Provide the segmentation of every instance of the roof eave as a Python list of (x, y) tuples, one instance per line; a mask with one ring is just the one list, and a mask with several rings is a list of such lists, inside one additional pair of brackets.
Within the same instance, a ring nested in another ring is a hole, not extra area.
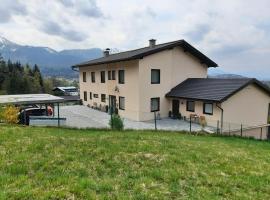
[(166, 93), (165, 97), (170, 98), (176, 98), (189, 100), (200, 101), (209, 102), (220, 103), (223, 101), (219, 100), (207, 99), (197, 98), (193, 98), (180, 96), (172, 95), (167, 95)]

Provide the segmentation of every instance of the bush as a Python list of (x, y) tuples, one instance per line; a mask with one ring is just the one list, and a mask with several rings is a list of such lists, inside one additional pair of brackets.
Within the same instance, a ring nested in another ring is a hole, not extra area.
[(124, 126), (123, 120), (119, 115), (115, 114), (113, 114), (109, 122), (109, 124), (111, 128), (111, 129), (116, 130), (123, 130)]
[(17, 124), (19, 121), (18, 115), (19, 111), (19, 108), (17, 108), (13, 105), (9, 105), (4, 108), (0, 109), (1, 114), (0, 115), (0, 119), (6, 123), (13, 124)]

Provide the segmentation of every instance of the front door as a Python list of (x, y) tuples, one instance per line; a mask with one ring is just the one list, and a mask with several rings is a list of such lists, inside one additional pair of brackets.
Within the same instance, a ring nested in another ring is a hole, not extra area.
[(110, 112), (112, 113), (116, 113), (116, 96), (110, 95), (109, 96), (109, 102)]
[(179, 115), (179, 100), (174, 100), (176, 99), (172, 100), (172, 113), (174, 118), (178, 117)]

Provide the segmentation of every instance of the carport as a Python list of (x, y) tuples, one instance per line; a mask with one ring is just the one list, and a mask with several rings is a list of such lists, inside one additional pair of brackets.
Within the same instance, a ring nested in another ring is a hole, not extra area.
[[(23, 106), (32, 105), (40, 105), (41, 108), (43, 104), (44, 106), (45, 104), (46, 111), (47, 113), (47, 109), (48, 105), (53, 105), (53, 117), (42, 118), (45, 120), (57, 120), (57, 125), (60, 126), (60, 120), (63, 118), (60, 118), (60, 113), (59, 104), (67, 102), (71, 100), (69, 100), (59, 97), (48, 94), (23, 94), (21, 95), (0, 95), (0, 105), (9, 105), (11, 104), (16, 106), (25, 105)], [(55, 117), (55, 104), (57, 107), (57, 117)], [(24, 117), (26, 120), (26, 112), (24, 112)], [(24, 111), (26, 110), (24, 109), (23, 109)]]

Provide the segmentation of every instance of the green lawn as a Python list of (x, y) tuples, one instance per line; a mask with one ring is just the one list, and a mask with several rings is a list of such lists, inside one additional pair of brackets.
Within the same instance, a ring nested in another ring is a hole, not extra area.
[(31, 128), (0, 126), (0, 199), (143, 199), (253, 199), (270, 199), (270, 143), (266, 142), (237, 138), (205, 136), (194, 136), (186, 134), (167, 132), (133, 131), (117, 132), (97, 130), (80, 130), (49, 128)]

